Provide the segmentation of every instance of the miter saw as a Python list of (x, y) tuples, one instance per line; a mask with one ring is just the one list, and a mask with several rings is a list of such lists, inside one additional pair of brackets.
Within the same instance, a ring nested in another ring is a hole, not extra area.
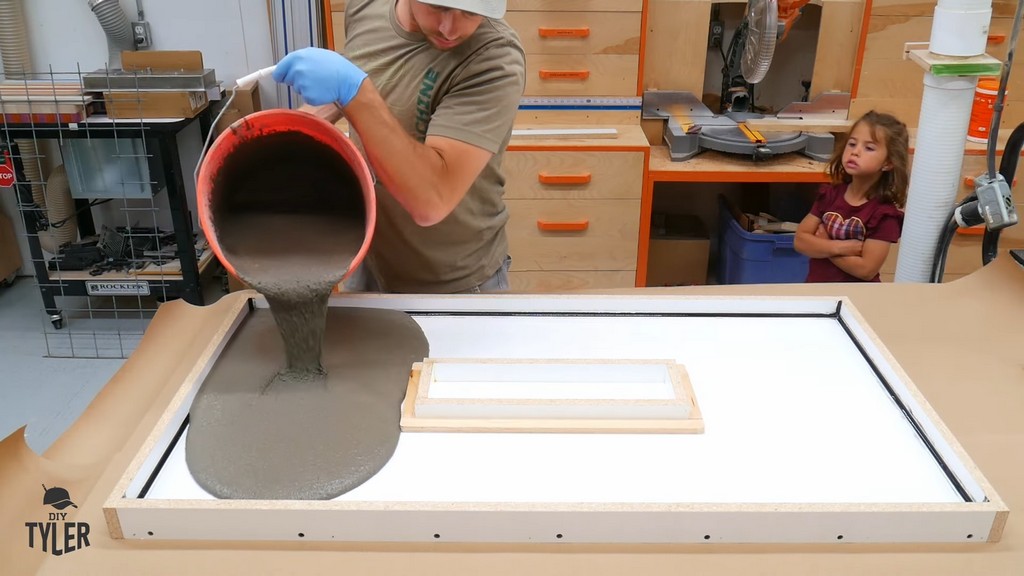
[[(830, 133), (810, 133), (799, 131), (773, 131), (764, 135), (746, 124), (750, 120), (760, 120), (772, 117), (757, 112), (754, 105), (754, 86), (763, 80), (769, 69), (776, 45), (784, 39), (809, 0), (749, 0), (742, 21), (731, 39), (728, 53), (723, 55), (722, 113), (715, 114), (693, 93), (674, 91), (649, 91), (644, 94), (642, 113), (643, 119), (666, 119), (664, 138), (673, 161), (687, 160), (707, 149), (750, 156), (756, 160), (791, 152), (800, 152), (819, 161), (827, 161), (833, 152), (834, 138)], [(773, 117), (781, 119), (846, 119), (850, 100), (849, 93), (828, 93), (818, 96), (813, 102), (795, 102), (786, 106)]]

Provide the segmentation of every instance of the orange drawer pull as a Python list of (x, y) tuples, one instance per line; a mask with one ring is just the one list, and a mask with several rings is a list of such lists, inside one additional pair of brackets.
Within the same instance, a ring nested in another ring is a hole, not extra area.
[(590, 33), (589, 27), (570, 28), (562, 28), (540, 27), (538, 29), (539, 36), (545, 38), (585, 38), (589, 37)]
[(580, 185), (589, 183), (591, 180), (591, 175), (589, 172), (577, 174), (549, 174), (541, 171), (538, 175), (538, 180), (541, 184), (552, 185)]
[(589, 220), (584, 220), (576, 221), (555, 221), (537, 220), (537, 226), (539, 230), (549, 232), (578, 232), (587, 230), (589, 226)]
[(543, 80), (584, 80), (588, 79), (590, 74), (589, 70), (542, 70), (539, 71), (539, 77)]
[(986, 41), (990, 44), (1000, 44), (1006, 41), (1006, 34), (989, 34)]

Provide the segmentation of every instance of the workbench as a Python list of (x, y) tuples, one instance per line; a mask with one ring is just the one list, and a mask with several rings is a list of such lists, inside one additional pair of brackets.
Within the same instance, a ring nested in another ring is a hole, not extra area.
[[(528, 545), (404, 544), (367, 544), (308, 542), (222, 543), (182, 541), (111, 541), (100, 507), (182, 383), (193, 372), (205, 345), (223, 322), (217, 305), (200, 309), (179, 301), (161, 307), (138, 351), (98, 395), (79, 420), (40, 458), (25, 445), (22, 429), (0, 442), (0, 556), (6, 559), (5, 574), (124, 573), (171, 574), (334, 573), (555, 574), (576, 573), (599, 574), (678, 574), (681, 569), (703, 574), (769, 573), (786, 574), (963, 574), (1014, 575), (1024, 566), (1024, 535), (1018, 515), (1024, 504), (1024, 423), (1019, 416), (1024, 407), (1024, 389), (1021, 385), (1020, 350), (1024, 349), (1024, 330), (1009, 320), (1024, 315), (1024, 270), (1005, 254), (993, 264), (961, 280), (943, 285), (879, 284), (728, 286), (616, 291), (633, 295), (670, 294), (713, 296), (848, 296), (1002, 497), (1011, 512), (1000, 542), (993, 544), (919, 545), (828, 544), (816, 545), (590, 545), (565, 543)], [(25, 523), (45, 514), (40, 483), (67, 488), (79, 509), (65, 509), (74, 520), (90, 524), (90, 546), (59, 558), (27, 548)], [(950, 311), (971, 309), (967, 327), (950, 321)], [(956, 335), (965, 328), (977, 331), (978, 337), (964, 340)], [(189, 332), (189, 339), (160, 337)]]

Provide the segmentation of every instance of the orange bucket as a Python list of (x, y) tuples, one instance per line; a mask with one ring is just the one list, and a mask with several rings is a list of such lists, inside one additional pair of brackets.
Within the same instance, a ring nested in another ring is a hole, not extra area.
[[(229, 273), (242, 278), (227, 256), (217, 226), (217, 216), (240, 202), (228, 196), (244, 197), (254, 188), (267, 189), (253, 193), (263, 197), (244, 209), (273, 214), (320, 214), (339, 205), (347, 212), (360, 212), (353, 221), (362, 227), (362, 243), (341, 280), (345, 280), (367, 255), (375, 228), (376, 202), (373, 177), (365, 160), (354, 144), (327, 119), (305, 112), (289, 110), (268, 110), (257, 112), (235, 122), (215, 139), (201, 164), (197, 181), (197, 203), (199, 223), (212, 250)], [(279, 242), (286, 243), (307, 231), (291, 228)], [(332, 176), (325, 178), (303, 177), (303, 170)], [(316, 190), (309, 192), (314, 181)], [(278, 258), (288, 258), (283, 252)]]
[(977, 85), (969, 125), (967, 139), (972, 142), (981, 143), (987, 142), (990, 131), (999, 84), (999, 78), (980, 78)]

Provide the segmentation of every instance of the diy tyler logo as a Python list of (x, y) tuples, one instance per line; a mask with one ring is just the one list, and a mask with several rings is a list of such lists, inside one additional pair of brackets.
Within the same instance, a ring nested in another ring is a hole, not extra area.
[[(41, 548), (42, 552), (47, 552), (55, 556), (61, 556), (89, 546), (89, 524), (84, 522), (72, 522), (66, 521), (68, 512), (48, 512), (48, 521), (42, 522), (25, 522), (28, 532), (28, 548)], [(48, 488), (44, 485), (43, 505), (62, 511), (69, 507), (77, 508), (66, 489), (59, 487)]]

